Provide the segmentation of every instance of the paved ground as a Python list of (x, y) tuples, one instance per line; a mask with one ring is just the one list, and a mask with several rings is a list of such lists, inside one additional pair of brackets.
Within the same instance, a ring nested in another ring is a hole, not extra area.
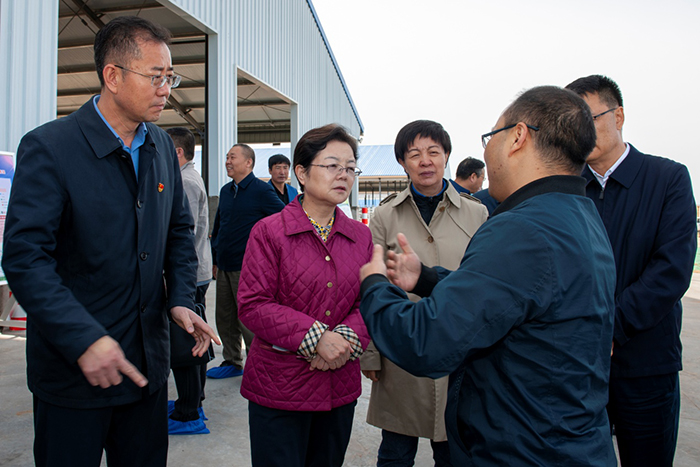
[[(170, 436), (169, 466), (176, 467), (208, 465), (213, 466), (242, 467), (250, 466), (247, 421), (247, 402), (239, 395), (240, 377), (226, 380), (208, 380), (205, 411), (210, 420), (206, 423), (212, 434), (195, 436)], [(33, 437), (31, 396), (26, 386), (24, 351), (26, 339), (20, 334), (0, 334), (0, 466), (33, 466), (31, 450)], [(684, 357), (684, 370), (681, 374), (682, 403), (679, 440), (675, 465), (681, 467), (700, 466), (700, 344), (700, 273), (696, 273), (690, 289), (683, 300), (685, 308), (683, 329)], [(364, 423), (370, 387), (366, 379), (363, 385), (363, 394), (358, 403), (353, 432), (345, 462), (345, 466), (358, 467), (376, 465), (376, 453), (380, 438), (379, 430)], [(416, 466), (432, 466), (429, 444), (421, 440)], [(172, 379), (169, 387), (171, 399), (176, 396)], [(215, 303), (212, 289), (208, 296), (208, 303)], [(213, 308), (211, 306), (209, 323), (213, 323)]]

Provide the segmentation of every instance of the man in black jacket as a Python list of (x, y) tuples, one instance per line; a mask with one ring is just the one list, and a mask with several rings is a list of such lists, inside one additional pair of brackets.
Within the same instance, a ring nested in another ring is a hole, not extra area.
[(696, 208), (689, 174), (686, 167), (669, 159), (643, 154), (622, 138), (622, 129), (625, 117), (620, 89), (609, 77), (593, 75), (572, 81), (567, 87), (580, 95), (590, 106), (596, 126), (597, 141), (582, 174), (587, 180), (586, 193), (594, 202), (602, 218), (614, 252), (617, 271), (615, 298), (615, 324), (608, 410), (610, 422), (614, 425), (622, 466), (672, 466), (678, 432), (680, 407), (679, 372), (682, 368), (681, 343), (680, 338), (682, 311), (681, 298), (689, 286), (693, 268), (697, 241)]
[(171, 90), (181, 80), (173, 72), (168, 43), (169, 31), (139, 17), (119, 17), (100, 29), (95, 40), (95, 60), (102, 91), (71, 115), (44, 125), (26, 134), (19, 146), (17, 169), (7, 215), (3, 264), (10, 286), (28, 314), (27, 343), (28, 385), (34, 396), (35, 456), (36, 466), (99, 466), (105, 449), (109, 466), (165, 466), (167, 459), (167, 382), (169, 367), (168, 309), (173, 319), (197, 339), (192, 353), (203, 354), (216, 334), (193, 311), (197, 261), (193, 240), (192, 219), (187, 206), (173, 144), (168, 135), (152, 123), (159, 118)]

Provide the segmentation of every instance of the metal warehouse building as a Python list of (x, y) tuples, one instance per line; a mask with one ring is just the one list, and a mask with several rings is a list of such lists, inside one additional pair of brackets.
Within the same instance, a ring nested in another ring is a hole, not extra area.
[(172, 32), (174, 39), (171, 48), (175, 72), (183, 76), (182, 84), (173, 91), (167, 107), (158, 123), (161, 127), (185, 126), (194, 131), (203, 147), (202, 174), (213, 196), (227, 180), (224, 165), (226, 152), (235, 143), (295, 143), (306, 130), (332, 122), (344, 125), (359, 141), (364, 129), (311, 0), (0, 0), (0, 150), (15, 151), (23, 134), (41, 124), (77, 110), (91, 95), (99, 93), (99, 81), (94, 69), (93, 54), (94, 36), (101, 26), (117, 16), (137, 15), (163, 25)]

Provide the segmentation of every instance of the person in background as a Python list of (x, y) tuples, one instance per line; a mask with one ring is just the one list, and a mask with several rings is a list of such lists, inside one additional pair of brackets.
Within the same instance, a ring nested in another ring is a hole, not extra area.
[(491, 216), (500, 203), (494, 198), (490, 194), (489, 190), (485, 189), (472, 194), (472, 196), (480, 201), (487, 209)]
[(460, 193), (473, 194), (481, 190), (485, 177), (485, 163), (472, 157), (467, 157), (459, 163), (457, 170), (455, 180), (450, 180), (455, 189)]
[(361, 378), (358, 358), (369, 343), (369, 337), (359, 311), (359, 267), (371, 258), (372, 242), (370, 230), (361, 223), (347, 217), (337, 206), (347, 199), (355, 179), (361, 172), (357, 167), (357, 142), (342, 126), (328, 125), (308, 131), (298, 142), (294, 152), (294, 170), (303, 192), (279, 213), (263, 219), (252, 230), (244, 258), (239, 295), (240, 319), (255, 335), (241, 386), (241, 393), (248, 401), (252, 466), (342, 466), (350, 436), (356, 402), (361, 393)]
[(214, 266), (213, 274), (216, 279), (216, 325), (223, 344), (223, 360), (219, 367), (210, 368), (207, 372), (207, 377), (219, 379), (239, 376), (243, 374), (243, 360), (242, 339), (245, 343), (246, 349), (250, 349), (253, 336), (239, 320), (237, 295), (243, 259), (251, 229), (260, 220), (283, 209), (284, 205), (276, 195), (272, 186), (256, 178), (253, 173), (255, 158), (254, 150), (248, 145), (240, 143), (232, 146), (226, 156), (226, 166), (227, 174), (232, 180), (221, 188), (219, 202), (211, 239)]
[[(616, 458), (610, 435), (606, 410), (614, 313), (615, 263), (605, 229), (592, 201), (585, 196), (585, 180), (578, 175), (596, 143), (595, 128), (588, 106), (576, 93), (548, 85), (524, 91), (500, 116), (492, 130), (481, 136), (492, 195), (502, 204), (472, 238), (457, 271), (423, 266), (403, 234), (397, 240), (404, 253), (388, 252), (386, 266), (382, 246), (375, 246), (372, 262), (362, 267), (362, 314), (376, 347), (390, 360), (415, 375), (432, 377), (451, 376), (446, 417), (452, 465), (616, 466)], [(414, 304), (403, 291), (411, 291), (425, 298)]]
[(615, 320), (608, 414), (615, 433), (622, 466), (672, 466), (678, 437), (680, 406), (679, 372), (682, 368), (681, 322), (682, 318), (681, 298), (688, 288), (692, 277), (697, 245), (696, 207), (689, 173), (684, 165), (671, 160), (642, 153), (622, 138), (622, 129), (625, 119), (622, 96), (618, 85), (607, 76), (593, 75), (572, 81), (567, 87), (581, 96), (590, 107), (595, 123), (598, 141), (581, 174), (587, 179), (586, 194), (595, 204), (603, 220), (616, 259)]
[(282, 154), (276, 154), (269, 158), (268, 163), (268, 169), (271, 177), (268, 183), (274, 187), (277, 194), (281, 201), (286, 205), (295, 199), (298, 193), (294, 187), (286, 183), (289, 177), (290, 161), (287, 157)]
[[(189, 204), (190, 212), (194, 219), (194, 233), (198, 264), (197, 273), (197, 286), (195, 294), (195, 304), (200, 304), (206, 307), (206, 293), (212, 278), (212, 265), (211, 247), (209, 239), (209, 219), (208, 196), (201, 176), (194, 167), (195, 137), (189, 129), (182, 127), (177, 127), (165, 130), (173, 140), (181, 173), (183, 186)], [(178, 395), (177, 401), (168, 401), (169, 423), (169, 434), (205, 434), (210, 432), (205, 424), (201, 402), (204, 398), (204, 387), (206, 380), (206, 364), (172, 368)], [(201, 317), (206, 321), (206, 314)]]
[[(407, 189), (384, 199), (374, 212), (370, 224), (374, 244), (381, 245), (385, 251), (400, 251), (396, 238), (398, 233), (404, 233), (425, 265), (456, 269), (472, 237), (487, 218), (487, 210), (467, 195), (460, 195), (444, 176), (451, 149), (450, 136), (438, 122), (419, 120), (408, 124), (399, 131), (394, 147), (396, 159), (412, 181)], [(382, 429), (382, 439), (378, 454), (377, 466), (413, 466), (417, 450), (419, 437), (430, 439), (436, 467), (451, 466), (445, 426), (445, 408), (447, 401), (448, 377), (436, 379), (413, 376), (381, 355), (371, 343), (361, 358), (362, 373), (373, 381), (367, 417), (367, 422)], [(419, 297), (411, 294), (411, 300), (418, 301)], [(483, 162), (481, 177), (483, 181)]]
[(26, 349), (28, 388), (33, 392), (34, 452), (36, 466), (100, 466), (104, 451), (110, 466), (166, 466), (168, 448), (167, 383), (169, 372), (169, 316), (196, 339), (193, 355), (204, 355), (216, 334), (193, 310), (197, 262), (192, 223), (171, 138), (153, 122), (159, 119), (171, 91), (181, 81), (173, 69), (169, 47), (170, 32), (143, 18), (121, 15), (102, 27), (95, 36), (94, 57), (101, 90), (76, 112), (36, 128), (24, 136), (18, 149), (17, 166), (6, 218), (2, 264), (11, 289), (28, 314)]

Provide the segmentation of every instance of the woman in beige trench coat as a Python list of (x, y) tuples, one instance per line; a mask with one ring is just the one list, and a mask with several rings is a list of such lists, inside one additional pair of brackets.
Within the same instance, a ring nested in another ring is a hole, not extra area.
[[(439, 123), (423, 120), (407, 124), (397, 136), (394, 148), (396, 157), (412, 182), (406, 190), (388, 197), (375, 209), (370, 224), (374, 243), (382, 245), (385, 250), (398, 250), (396, 235), (400, 232), (404, 233), (424, 265), (454, 269), (458, 267), (469, 241), (488, 215), (486, 208), (476, 199), (466, 194), (461, 195), (443, 177), (451, 149), (450, 137)], [(447, 396), (448, 376), (437, 380), (413, 376), (380, 355), (371, 343), (361, 358), (362, 373), (373, 381), (367, 420), (369, 424), (382, 428), (382, 442), (379, 449), (377, 465), (413, 466), (419, 437), (431, 439), (436, 467), (450, 466), (444, 417)], [(408, 294), (412, 300), (417, 301), (417, 296)]]

